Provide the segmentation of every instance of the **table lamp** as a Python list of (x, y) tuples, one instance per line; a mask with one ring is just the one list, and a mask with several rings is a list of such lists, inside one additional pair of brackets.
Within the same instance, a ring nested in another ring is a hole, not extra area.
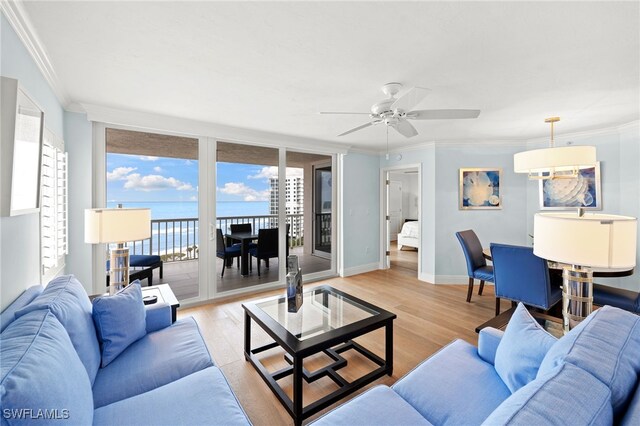
[(534, 217), (534, 254), (545, 259), (565, 264), (563, 268), (563, 325), (565, 333), (575, 326), (592, 312), (593, 294), (592, 268), (607, 269), (623, 268), (630, 269), (636, 266), (637, 219), (632, 217), (603, 214), (583, 214), (581, 209), (578, 213), (537, 213)]
[(141, 240), (149, 238), (151, 234), (150, 221), (150, 209), (134, 208), (113, 208), (109, 209), (85, 209), (85, 243), (98, 244), (117, 243), (117, 248), (111, 249), (110, 258), (110, 279), (109, 294), (112, 295), (129, 284), (129, 248), (125, 246), (125, 242)]

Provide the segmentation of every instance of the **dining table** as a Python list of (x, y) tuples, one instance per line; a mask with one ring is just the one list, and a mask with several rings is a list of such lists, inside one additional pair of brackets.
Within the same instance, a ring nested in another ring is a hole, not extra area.
[(238, 241), (241, 245), (241, 275), (245, 276), (249, 275), (249, 244), (253, 241), (258, 240), (258, 235), (251, 232), (237, 232), (231, 233), (224, 234), (229, 244), (233, 241)]
[[(513, 306), (509, 309), (492, 318), (479, 326), (475, 330), (478, 334), (482, 328), (491, 327), (501, 329), (507, 325), (517, 306)], [(624, 277), (633, 275), (634, 271), (634, 268), (624, 268), (620, 269), (606, 268), (592, 268), (593, 273), (593, 277), (609, 278)], [(561, 276), (562, 270), (567, 264), (551, 261), (547, 261), (550, 274), (554, 274), (556, 276)], [(483, 256), (487, 261), (492, 261), (491, 251), (490, 248), (483, 248)], [(532, 312), (532, 316), (535, 318), (541, 317), (545, 320), (549, 320), (550, 316), (545, 314)]]
[[(624, 277), (633, 275), (634, 271), (634, 268), (592, 268), (593, 273), (593, 277), (610, 278)], [(568, 264), (552, 261), (548, 261), (550, 272), (561, 271)], [(490, 248), (483, 248), (483, 257), (487, 260), (491, 261), (492, 259)]]

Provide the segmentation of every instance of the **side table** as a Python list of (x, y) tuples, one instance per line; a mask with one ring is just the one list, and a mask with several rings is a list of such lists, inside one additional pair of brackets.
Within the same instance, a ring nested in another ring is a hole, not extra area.
[[(177, 308), (181, 306), (170, 287), (169, 284), (160, 284), (155, 286), (143, 287), (141, 288), (142, 292), (142, 297), (154, 295), (158, 298), (156, 303), (161, 302), (167, 303), (171, 306), (172, 318), (172, 323), (176, 321), (177, 317)], [(106, 295), (107, 293), (99, 294), (90, 295), (89, 297), (90, 301), (99, 296)]]
[(158, 302), (164, 302), (170, 305), (172, 310), (172, 322), (175, 322), (177, 318), (177, 308), (181, 306), (170, 287), (169, 284), (161, 284), (153, 286), (142, 287), (142, 297), (154, 295), (157, 297)]

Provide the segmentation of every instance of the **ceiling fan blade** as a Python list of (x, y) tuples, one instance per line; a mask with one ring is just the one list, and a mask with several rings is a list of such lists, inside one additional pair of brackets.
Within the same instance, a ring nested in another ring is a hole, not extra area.
[(318, 113), (323, 115), (330, 114), (339, 114), (343, 115), (346, 114), (365, 115), (370, 115), (370, 113), (368, 112), (320, 112)]
[(467, 119), (476, 118), (480, 115), (480, 110), (464, 109), (439, 109), (437, 110), (421, 110), (411, 111), (406, 114), (406, 118), (411, 119), (423, 120), (444, 119)]
[(370, 122), (365, 124), (354, 128), (347, 131), (343, 133), (338, 135), (339, 136), (343, 136), (354, 132), (365, 128), (371, 126), (373, 123)]
[(425, 88), (419, 87), (414, 87), (407, 92), (393, 103), (390, 108), (395, 111), (397, 109), (407, 112), (412, 110), (416, 106), (425, 98), (429, 91), (430, 90)]
[(394, 129), (404, 136), (408, 138), (412, 137), (417, 135), (418, 133), (414, 126), (406, 120), (402, 120), (392, 126)]

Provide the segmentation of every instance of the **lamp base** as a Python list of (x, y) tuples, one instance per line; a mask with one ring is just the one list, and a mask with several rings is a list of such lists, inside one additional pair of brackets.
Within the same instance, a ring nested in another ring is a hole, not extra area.
[(129, 284), (129, 248), (122, 246), (119, 244), (117, 248), (111, 250), (110, 261), (110, 270), (109, 272), (110, 276), (109, 295), (114, 295)]
[(583, 320), (592, 312), (593, 302), (593, 273), (591, 269), (577, 266), (567, 266), (563, 268), (563, 290), (562, 294), (563, 304), (563, 327), (565, 334), (577, 325)]

